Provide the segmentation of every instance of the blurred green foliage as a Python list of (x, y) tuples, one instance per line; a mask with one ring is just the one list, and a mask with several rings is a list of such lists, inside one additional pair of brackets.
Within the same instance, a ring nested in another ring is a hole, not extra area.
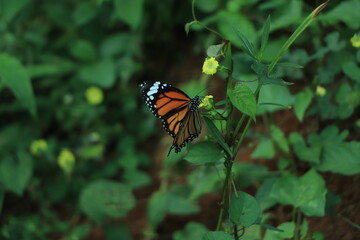
[[(0, 123), (0, 239), (86, 239), (97, 234), (97, 226), (102, 227), (100, 239), (134, 239), (127, 223), (123, 223), (130, 210), (138, 207), (134, 191), (155, 182), (149, 171), (152, 162), (148, 153), (160, 146), (154, 142), (157, 131), (154, 119), (140, 100), (137, 86), (140, 81), (155, 78), (166, 81), (173, 81), (169, 69), (177, 66), (188, 76), (190, 59), (204, 58), (208, 46), (207, 56), (215, 56), (221, 47), (221, 41), (198, 25), (188, 25), (189, 37), (185, 38), (184, 25), (191, 20), (191, 1), (109, 0), (56, 0), (52, 1), (36, 0), (0, 0), (0, 113), (2, 117)], [(250, 163), (234, 163), (233, 175), (238, 187), (259, 186), (255, 199), (243, 192), (238, 192), (248, 198), (248, 206), (231, 217), (243, 225), (259, 224), (258, 203), (264, 211), (277, 204), (290, 205), (308, 216), (325, 216), (327, 200), (322, 172), (332, 172), (347, 175), (360, 174), (359, 110), (360, 100), (360, 48), (350, 40), (360, 29), (360, 2), (356, 0), (332, 1), (282, 58), (271, 76), (259, 80), (266, 84), (282, 79), (296, 85), (266, 85), (260, 90), (259, 105), (255, 106), (252, 97), (242, 99), (243, 94), (251, 95), (256, 87), (253, 82), (237, 85), (230, 98), (237, 108), (253, 118), (273, 119), (273, 115), (293, 105), (294, 113), (299, 122), (315, 118), (317, 128), (308, 135), (298, 132), (286, 133), (272, 121), (265, 121), (268, 133), (249, 134), (258, 144), (251, 154), (252, 158), (278, 159), (277, 166), (278, 175), (271, 174), (266, 166)], [(265, 63), (270, 63), (293, 31), (320, 2), (277, 0), (266, 1), (218, 0), (197, 0), (195, 7), (199, 20), (217, 30), (233, 43), (233, 78), (253, 81), (264, 68), (265, 64), (255, 64), (246, 50)], [(194, 214), (202, 210), (196, 201), (207, 194), (218, 191), (225, 176), (222, 164), (224, 152), (219, 152), (214, 142), (208, 141), (191, 145), (188, 156), (172, 154), (164, 161), (159, 172), (161, 186), (147, 197), (146, 224), (144, 228), (144, 239), (153, 239), (167, 214), (180, 215)], [(173, 239), (194, 239), (204, 235), (203, 239), (233, 239), (223, 232), (206, 232), (209, 227), (190, 221), (184, 228), (173, 233)], [(285, 232), (278, 232), (268, 225), (264, 239), (293, 238), (295, 222), (287, 222), (277, 226)], [(191, 81), (182, 89), (190, 95), (203, 89), (208, 79), (203, 78), (198, 82)], [(309, 170), (297, 177), (289, 171), (294, 161), (306, 162)], [(253, 225), (244, 235), (245, 239), (259, 239), (261, 229)], [(184, 170), (184, 159), (199, 166), (191, 172)], [(261, 54), (244, 47), (244, 39), (239, 31)], [(305, 237), (308, 231), (306, 218), (301, 225), (300, 235)], [(215, 139), (217, 129), (214, 123), (209, 128)], [(313, 233), (314, 239), (322, 239), (322, 233)], [(226, 146), (225, 141), (218, 136), (219, 146)], [(182, 183), (172, 184), (177, 177), (182, 177)], [(263, 32), (270, 33), (269, 39), (261, 38)], [(244, 111), (249, 104), (254, 106)]]

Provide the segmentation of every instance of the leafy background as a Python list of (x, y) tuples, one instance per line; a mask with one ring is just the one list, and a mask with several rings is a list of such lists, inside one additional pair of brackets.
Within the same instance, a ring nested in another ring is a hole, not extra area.
[[(206, 87), (218, 102), (224, 95), (221, 74), (210, 78), (201, 74), (201, 67), (208, 46), (221, 43), (221, 39), (194, 25), (187, 37), (184, 30), (185, 23), (191, 21), (191, 1), (109, 0), (74, 1), (0, 0), (0, 7), (0, 152), (0, 237), (6, 239), (199, 239), (216, 225), (222, 164), (208, 164), (214, 160), (199, 157), (210, 145), (197, 143), (187, 152), (164, 158), (171, 141), (140, 99), (138, 84), (145, 80), (161, 80), (179, 87), (192, 96)], [(360, 168), (360, 122), (359, 115), (360, 93), (360, 50), (352, 45), (350, 40), (360, 29), (360, 0), (332, 1), (295, 43), (281, 61), (302, 65), (304, 69), (279, 67), (276, 72), (277, 76), (295, 84), (291, 86), (265, 85), (260, 94), (257, 119), (234, 165), (234, 175), (241, 189), (255, 196), (259, 202), (267, 223), (287, 231), (283, 233), (260, 230), (258, 225), (254, 225), (246, 231), (245, 239), (260, 239), (261, 232), (266, 240), (292, 238), (291, 206), (298, 209), (307, 217), (302, 226), (302, 235), (328, 239), (352, 239), (359, 234), (359, 205), (360, 193), (358, 189)], [(266, 1), (216, 0), (198, 0), (195, 5), (198, 17), (204, 23), (215, 28), (234, 44), (234, 77), (243, 80), (254, 80), (256, 76), (249, 57), (240, 50), (241, 42), (234, 31), (234, 26), (258, 47), (261, 29), (270, 14), (271, 26), (269, 44), (261, 58), (269, 62), (296, 27), (321, 1), (277, 0)], [(297, 175), (286, 170), (295, 166)], [(216, 233), (219, 239), (228, 239), (221, 233)], [(241, 222), (241, 216), (229, 216)]]

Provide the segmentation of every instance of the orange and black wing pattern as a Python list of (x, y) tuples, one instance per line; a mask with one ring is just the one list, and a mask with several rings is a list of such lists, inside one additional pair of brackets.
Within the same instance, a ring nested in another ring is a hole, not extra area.
[(168, 84), (162, 83), (157, 81), (152, 83), (148, 82), (143, 82), (140, 86), (142, 95), (147, 105), (156, 117), (162, 119), (163, 126), (166, 130), (174, 139), (171, 149), (175, 148), (175, 152), (180, 152), (181, 148), (185, 146), (187, 142), (189, 142), (198, 137), (201, 131), (201, 127), (200, 114), (198, 108), (201, 101), (199, 97), (196, 97), (192, 99), (182, 91)]

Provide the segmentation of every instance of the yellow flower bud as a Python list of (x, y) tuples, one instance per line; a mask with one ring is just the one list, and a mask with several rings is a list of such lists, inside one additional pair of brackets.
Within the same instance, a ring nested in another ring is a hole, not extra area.
[(354, 35), (350, 40), (351, 43), (353, 47), (359, 48), (360, 46), (360, 39), (359, 35), (355, 34)]
[(316, 88), (316, 94), (322, 97), (326, 95), (326, 89), (323, 87), (318, 85)]
[(199, 107), (199, 108), (203, 107), (207, 110), (211, 110), (213, 107), (213, 96), (211, 95), (207, 95), (200, 104)]
[(204, 63), (202, 68), (202, 72), (206, 74), (211, 75), (215, 74), (217, 71), (217, 69), (219, 65), (218, 61), (213, 57), (206, 59)]
[(87, 100), (89, 104), (93, 105), (97, 105), (101, 103), (103, 100), (103, 90), (98, 87), (92, 86), (87, 89), (85, 93), (86, 100)]
[(66, 149), (62, 149), (62, 150), (59, 155), (57, 159), (57, 162), (60, 167), (64, 172), (68, 174), (72, 172), (75, 164), (75, 157), (73, 153), (70, 150)]
[(34, 156), (38, 156), (40, 155), (47, 150), (48, 146), (46, 141), (43, 139), (40, 139), (33, 141), (31, 145), (30, 146), (30, 150), (31, 154), (36, 155)]

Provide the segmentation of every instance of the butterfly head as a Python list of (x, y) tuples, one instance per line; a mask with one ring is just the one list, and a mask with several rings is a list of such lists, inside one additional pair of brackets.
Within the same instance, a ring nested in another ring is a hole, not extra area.
[(189, 105), (190, 111), (192, 111), (193, 112), (198, 110), (199, 108), (199, 106), (202, 101), (202, 99), (198, 96), (196, 96), (190, 100)]

